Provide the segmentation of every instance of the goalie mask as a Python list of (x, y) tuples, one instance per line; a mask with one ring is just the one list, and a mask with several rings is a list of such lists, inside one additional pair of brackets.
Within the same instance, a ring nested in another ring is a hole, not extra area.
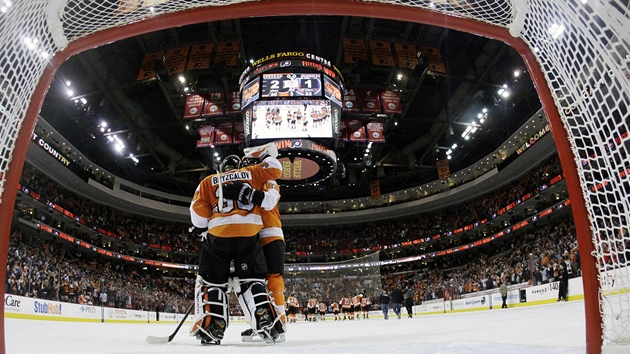
[(226, 157), (225, 157), (223, 161), (221, 163), (219, 167), (219, 172), (224, 172), (234, 170), (241, 168), (241, 160), (238, 156), (234, 155), (230, 155)]

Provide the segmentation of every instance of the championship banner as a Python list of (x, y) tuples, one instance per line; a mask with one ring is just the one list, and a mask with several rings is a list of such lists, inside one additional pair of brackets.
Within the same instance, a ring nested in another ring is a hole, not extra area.
[(411, 44), (397, 43), (393, 43), (396, 51), (398, 62), (398, 67), (403, 68), (414, 70), (419, 63), (419, 62), (415, 45)]
[(392, 67), (395, 66), (393, 57), (391, 49), (391, 43), (387, 41), (370, 40), (370, 46), (372, 61), (373, 65), (388, 66)]
[(354, 64), (360, 61), (367, 61), (367, 53), (365, 45), (365, 41), (362, 39), (358, 39), (342, 38), (344, 53), (344, 63)]
[(366, 140), (364, 123), (363, 120), (355, 119), (347, 120), (347, 124), (349, 136), (349, 140), (353, 142), (363, 142)]
[(214, 45), (213, 43), (204, 44), (194, 45), (190, 48), (190, 53), (188, 58), (188, 62), (186, 68), (187, 71), (196, 70), (204, 70), (210, 68), (210, 62), (213, 49)]
[(437, 47), (427, 46), (421, 46), (421, 52), (424, 57), (427, 58), (428, 64), (428, 69), (431, 71), (446, 74), (446, 68), (443, 59), (439, 50)]
[(436, 165), (438, 172), (438, 178), (441, 180), (449, 178), (450, 176), (449, 160), (447, 159), (443, 159), (445, 160), (440, 160), (436, 161)]
[(369, 186), (370, 184), (370, 191), (371, 199), (376, 199), (380, 197), (381, 196), (380, 189), (380, 183), (378, 179), (376, 180), (374, 180), (370, 181)]
[(441, 53), (437, 47), (429, 46), (420, 46), (420, 50), (423, 56), (429, 60), (443, 61), (441, 60), (443, 60), (441, 54)]
[(349, 141), (348, 128), (347, 123), (347, 119), (346, 121), (345, 119), (340, 121), (339, 138), (340, 141), (347, 142)]
[(366, 125), (367, 135), (368, 141), (373, 142), (379, 143), (381, 142), (385, 142), (385, 139), (383, 133), (383, 122), (373, 120), (368, 122)]
[(157, 75), (155, 69), (156, 63), (163, 58), (163, 51), (146, 54), (143, 60), (140, 71), (137, 77), (137, 81), (152, 79), (156, 78)]
[(165, 58), (165, 66), (167, 70), (168, 75), (178, 74), (184, 72), (184, 70), (190, 47), (186, 46), (186, 47), (173, 48), (166, 51)]
[(197, 118), (201, 117), (203, 111), (203, 107), (205, 99), (199, 95), (195, 94), (193, 95), (189, 95), (186, 97), (185, 110), (183, 119)]
[(343, 89), (343, 105), (342, 110), (345, 112), (360, 112), (360, 107), (358, 97), (356, 89)]
[(214, 144), (213, 143), (215, 131), (214, 127), (211, 125), (200, 125), (198, 129), (198, 132), (200, 136), (200, 140), (197, 141), (196, 149), (197, 148), (203, 148), (210, 147)]
[(233, 143), (233, 122), (224, 122), (216, 125), (215, 141), (215, 145), (227, 145)]
[(380, 91), (380, 96), (383, 108), (383, 113), (394, 114), (401, 114), (402, 110), (400, 98), (400, 93), (395, 91), (386, 90), (381, 92)]
[(225, 103), (225, 96), (223, 92), (212, 92), (204, 95), (205, 99), (203, 113), (202, 115), (205, 117), (222, 116), (223, 114)]
[(430, 71), (435, 72), (446, 74), (447, 73), (445, 65), (443, 62), (439, 62), (430, 60), (428, 62), (428, 66)]
[(365, 113), (381, 113), (381, 108), (378, 91), (373, 90), (360, 90), (361, 98), (361, 111)]
[(238, 91), (230, 91), (227, 95), (227, 103), (225, 113), (227, 115), (239, 114), (241, 112), (241, 108), (240, 95)]
[(240, 48), (240, 41), (228, 41), (224, 42), (219, 42), (216, 52), (215, 57), (214, 64), (222, 64), (229, 67), (233, 67), (238, 65), (238, 55)]
[(244, 125), (242, 121), (238, 121), (234, 123), (234, 135), (233, 140), (234, 144), (246, 143), (245, 142), (245, 140)]

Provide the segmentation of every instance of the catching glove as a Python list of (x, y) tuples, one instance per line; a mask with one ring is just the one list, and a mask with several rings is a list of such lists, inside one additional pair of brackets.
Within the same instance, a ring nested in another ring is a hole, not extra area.
[(270, 157), (276, 158), (278, 156), (278, 152), (275, 143), (271, 142), (263, 145), (246, 148), (243, 150), (244, 154), (243, 159), (255, 159), (259, 162), (263, 161), (265, 158)]
[(223, 197), (226, 199), (235, 200), (244, 205), (248, 205), (252, 203), (259, 206), (261, 205), (264, 198), (264, 193), (260, 191), (252, 189), (250, 185), (239, 182), (234, 182), (223, 185)]

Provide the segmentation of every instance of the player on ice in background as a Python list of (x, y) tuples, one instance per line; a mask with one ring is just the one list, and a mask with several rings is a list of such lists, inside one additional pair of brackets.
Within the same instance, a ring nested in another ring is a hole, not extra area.
[[(263, 226), (259, 233), (259, 240), (262, 245), (267, 265), (268, 271), (265, 277), (267, 281), (267, 287), (270, 292), (280, 316), (280, 321), (275, 324), (280, 335), (275, 342), (282, 342), (286, 340), (285, 336), (286, 330), (286, 303), (284, 294), (285, 286), (283, 277), (284, 263), (285, 243), (279, 209), (277, 205), (271, 210), (263, 210), (261, 214), (262, 218)], [(256, 334), (253, 330), (249, 329), (241, 332), (242, 341), (251, 342)], [(242, 162), (247, 166), (258, 163), (258, 157), (254, 156), (250, 157), (246, 152)], [(270, 181), (268, 186), (279, 190), (277, 183)]]
[(326, 312), (327, 306), (325, 302), (323, 302), (320, 298), (320, 300), (318, 303), (319, 312), (319, 316), (321, 321), (325, 321)]
[(360, 294), (356, 293), (355, 292), (355, 296), (352, 299), (354, 314), (355, 318), (358, 320), (360, 319), (361, 311), (361, 303), (362, 297)]
[[(263, 192), (269, 182), (281, 176), (282, 172), (281, 163), (276, 159), (277, 151), (274, 156), (275, 144), (270, 155), (267, 145), (257, 147), (257, 151), (262, 157), (258, 165), (240, 168), (241, 160), (238, 156), (230, 155), (223, 160), (218, 173), (205, 178), (197, 187), (190, 206), (191, 219), (195, 232), (202, 240), (199, 263), (199, 269), (195, 286), (194, 321), (188, 334), (201, 340), (202, 344), (219, 344), (223, 338), (225, 329), (229, 326), (229, 313), (226, 293), (230, 288), (234, 290), (248, 322), (255, 331), (269, 343), (273, 343), (279, 334), (273, 327), (278, 316), (265, 288), (264, 279), (267, 269), (262, 248), (258, 240), (257, 233), (263, 228), (261, 210), (271, 210), (276, 206), (280, 196), (278, 191), (272, 188), (269, 192)], [(234, 265), (234, 275), (231, 279), (230, 268), (232, 261)]]
[(331, 305), (332, 310), (334, 317), (334, 321), (341, 320), (339, 313), (340, 307), (340, 306), (338, 302), (333, 301)]
[(290, 323), (294, 323), (297, 322), (297, 316), (299, 309), (299, 304), (298, 300), (295, 296), (295, 294), (290, 295), (287, 300), (288, 308), (288, 319)]
[(318, 301), (317, 299), (313, 297), (308, 300), (307, 311), (307, 320), (310, 322), (316, 322), (316, 315), (318, 308)]
[(369, 298), (369, 296), (363, 296), (361, 299), (361, 311), (363, 314), (363, 318), (365, 319), (369, 319), (369, 314), (371, 302)]
[(352, 315), (353, 309), (352, 305), (351, 300), (347, 295), (343, 295), (345, 296), (338, 302), (341, 306), (343, 315), (343, 320), (345, 320), (348, 318), (352, 319), (353, 317)]

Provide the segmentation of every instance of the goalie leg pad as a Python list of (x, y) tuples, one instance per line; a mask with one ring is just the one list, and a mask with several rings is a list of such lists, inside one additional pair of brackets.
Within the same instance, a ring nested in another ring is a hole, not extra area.
[(193, 323), (189, 331), (189, 336), (194, 336), (201, 340), (202, 344), (219, 344), (229, 323), (229, 315), (226, 290), (228, 284), (218, 284), (207, 282), (199, 274), (196, 279), (195, 292), (194, 314)]
[(234, 278), (235, 283), (234, 288), (236, 291), (238, 300), (247, 321), (255, 332), (259, 335), (269, 344), (273, 344), (279, 335), (278, 331), (274, 328), (275, 323), (280, 321), (280, 317), (267, 292), (261, 279), (249, 279), (241, 280)]

